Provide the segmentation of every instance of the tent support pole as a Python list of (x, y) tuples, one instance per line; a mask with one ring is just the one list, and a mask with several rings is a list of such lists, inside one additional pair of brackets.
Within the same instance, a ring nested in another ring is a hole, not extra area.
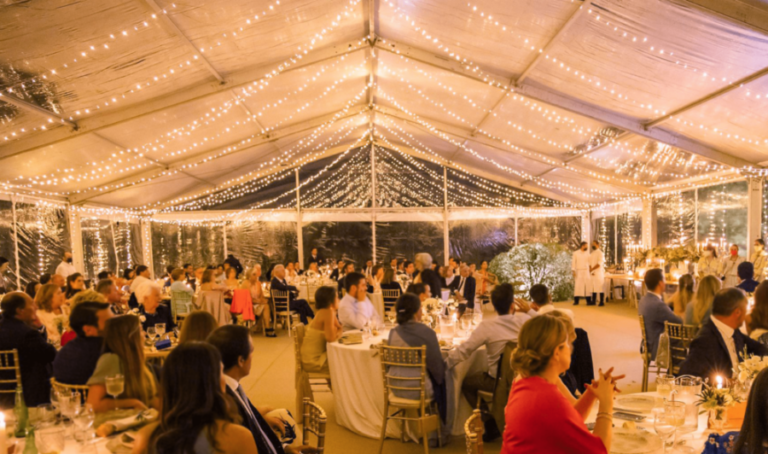
[(656, 213), (654, 199), (650, 197), (647, 197), (642, 199), (642, 241), (644, 249), (650, 249), (656, 246), (657, 238)]
[(67, 211), (69, 221), (69, 225), (71, 246), (71, 252), (73, 256), (73, 263), (77, 271), (84, 270), (84, 256), (82, 232), (81, 219), (79, 213), (73, 210), (71, 205), (69, 205)]
[(376, 209), (377, 205), (376, 194), (376, 183), (375, 160), (375, 149), (373, 140), (371, 140), (370, 149), (371, 173), (371, 190), (372, 210), (371, 214), (372, 230), (372, 260), (374, 264), (377, 263), (376, 251), (377, 247), (376, 234)]
[(154, 279), (155, 273), (153, 261), (152, 232), (152, 227), (151, 220), (147, 219), (142, 219), (140, 223), (141, 231), (143, 256), (143, 263), (150, 269)]
[(449, 261), (450, 253), (450, 238), (449, 229), (448, 202), (447, 179), (447, 167), (443, 165), (443, 191), (444, 199), (443, 222), (444, 248), (444, 258), (443, 263), (447, 265)]
[(518, 225), (519, 218), (517, 214), (515, 214), (514, 220), (515, 236), (514, 240), (515, 242), (515, 246), (518, 246), (519, 244)]
[(16, 208), (16, 194), (11, 194), (12, 213), (13, 223), (13, 231), (15, 248), (14, 250), (16, 265), (16, 285), (18, 291), (22, 291), (20, 275), (19, 247), (18, 240), (18, 230)]
[(227, 231), (227, 222), (225, 221), (222, 226), (223, 232), (223, 251), (224, 259), (226, 259), (229, 254), (228, 248)]
[(296, 189), (297, 217), (296, 221), (297, 229), (297, 237), (298, 259), (300, 266), (304, 266), (304, 248), (303, 239), (302, 216), (301, 206), (300, 191), (300, 184), (299, 169), (298, 166), (295, 170)]

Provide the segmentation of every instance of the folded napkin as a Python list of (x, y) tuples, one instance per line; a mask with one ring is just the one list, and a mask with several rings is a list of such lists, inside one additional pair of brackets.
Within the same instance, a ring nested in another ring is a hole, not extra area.
[(120, 432), (146, 424), (157, 420), (159, 413), (156, 409), (149, 409), (132, 416), (120, 419), (105, 422), (98, 427), (96, 431), (96, 434), (101, 437), (106, 437), (112, 435), (113, 433)]

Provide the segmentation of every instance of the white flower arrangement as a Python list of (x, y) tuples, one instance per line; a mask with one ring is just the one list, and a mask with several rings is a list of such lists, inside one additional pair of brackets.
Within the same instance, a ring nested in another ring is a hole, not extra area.
[(431, 314), (440, 310), (440, 301), (435, 298), (429, 298), (422, 302), (422, 307), (424, 314)]
[(734, 368), (734, 373), (740, 383), (745, 384), (755, 379), (760, 372), (768, 366), (768, 357), (762, 357), (748, 354), (745, 349), (743, 354), (744, 360), (740, 362), (736, 368)]
[(142, 323), (146, 322), (146, 317), (143, 315), (141, 315), (138, 308), (134, 308), (130, 310), (130, 313), (139, 317), (139, 318)]

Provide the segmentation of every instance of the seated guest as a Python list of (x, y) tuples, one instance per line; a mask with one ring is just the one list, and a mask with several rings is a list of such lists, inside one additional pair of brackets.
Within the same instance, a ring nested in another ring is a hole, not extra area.
[[(223, 286), (227, 278), (226, 272), (225, 268), (223, 264), (219, 264), (216, 268), (214, 272), (215, 279), (215, 283), (218, 285)], [(228, 269), (232, 269), (230, 266)]]
[(638, 308), (639, 314), (643, 316), (646, 330), (648, 347), (652, 358), (655, 360), (659, 337), (664, 331), (664, 323), (666, 322), (682, 324), (682, 320), (672, 312), (670, 308), (663, 300), (663, 296), (665, 288), (664, 273), (662, 269), (652, 269), (645, 272), (644, 281), (648, 291), (641, 299), (638, 304)]
[(552, 303), (551, 296), (547, 286), (543, 284), (534, 284), (529, 291), (529, 294), (531, 299), (530, 306), (532, 310), (536, 311), (540, 316), (556, 310), (568, 315), (573, 323), (575, 323), (575, 316), (572, 310), (568, 309), (560, 309), (555, 307)]
[(381, 289), (394, 290), (400, 290), (402, 293), (402, 288), (398, 282), (394, 280), (395, 276), (395, 271), (391, 268), (385, 268), (383, 276), (380, 285)]
[(692, 274), (683, 274), (678, 281), (678, 289), (672, 296), (669, 301), (669, 303), (675, 315), (682, 319), (684, 318), (687, 306), (692, 299), (694, 294), (694, 282)]
[(340, 279), (343, 272), (344, 271), (345, 263), (343, 260), (338, 260), (336, 268), (334, 268), (330, 275), (330, 279), (338, 281)]
[[(121, 315), (105, 321), (103, 354), (99, 358), (94, 371), (87, 383), (89, 387), (87, 403), (92, 405), (95, 412), (102, 413), (120, 409), (134, 409), (143, 410), (149, 407), (158, 408), (158, 392), (155, 378), (145, 363), (143, 337), (139, 322), (139, 317), (132, 315)], [(114, 399), (107, 395), (106, 378), (122, 374), (124, 378), (124, 392)]]
[(194, 267), (192, 264), (186, 263), (182, 265), (182, 269), (184, 270), (185, 274), (185, 280), (189, 281), (193, 281), (195, 277), (194, 273), (195, 273)]
[(127, 293), (130, 293), (130, 287), (135, 276), (135, 270), (131, 269), (132, 268), (128, 268), (123, 271), (122, 277), (116, 283), (121, 290)]
[(752, 385), (747, 402), (745, 417), (738, 435), (738, 437), (729, 452), (737, 454), (765, 454), (768, 443), (768, 434), (765, 429), (768, 425), (768, 369), (764, 369), (759, 372)]
[(415, 256), (414, 262), (415, 268), (419, 274), (416, 282), (420, 282), (428, 285), (433, 298), (441, 299), (442, 287), (440, 278), (438, 274), (430, 268), (433, 261), (431, 255), (427, 253), (420, 253)]
[[(514, 290), (512, 284), (500, 284), (492, 291), (491, 301), (499, 317), (483, 320), (472, 333), (468, 340), (450, 352), (446, 362), (448, 369), (452, 369), (458, 364), (466, 360), (478, 349), (485, 345), (488, 361), (488, 371), (475, 373), (464, 378), (461, 388), (462, 393), (472, 408), (476, 408), (478, 404), (478, 391), (485, 391), (493, 393), (496, 385), (496, 379), (499, 368), (499, 362), (508, 341), (517, 341), (521, 326), (537, 313), (529, 309), (530, 313), (516, 312), (512, 311), (514, 300)], [(483, 418), (490, 438), (495, 438), (490, 434), (500, 435), (495, 424), (488, 424), (493, 420), (486, 411)]]
[(696, 338), (691, 342), (688, 355), (680, 368), (679, 375), (691, 375), (709, 379), (710, 383), (714, 383), (716, 374), (728, 378), (732, 377), (733, 368), (737, 367), (746, 349), (747, 353), (762, 356), (768, 355), (768, 347), (752, 339), (741, 333), (740, 328), (744, 322), (747, 314), (747, 299), (743, 291), (735, 288), (728, 288), (719, 291), (716, 295), (713, 304), (711, 317), (703, 325), (699, 331)]
[(419, 299), (423, 306), (426, 301), (431, 298), (431, 297), (428, 285), (420, 283), (416, 284), (410, 284), (407, 289), (405, 293), (410, 293), (416, 295)]
[(299, 275), (296, 271), (295, 266), (293, 262), (289, 262), (285, 267), (286, 274), (285, 275), (285, 280), (288, 284), (294, 286), (299, 285), (300, 281)]
[(345, 282), (346, 276), (351, 275), (349, 274), (355, 273), (355, 268), (354, 263), (350, 262), (345, 264), (344, 268), (339, 276), (338, 283), (338, 288), (342, 290), (345, 286)]
[(396, 272), (396, 274), (400, 275), (405, 274), (405, 266), (407, 261), (403, 260), (404, 261), (398, 261)]
[(384, 268), (380, 265), (375, 265), (369, 275), (366, 275), (366, 279), (368, 283), (367, 291), (370, 293), (381, 293), (382, 288), (381, 283), (384, 277)]
[(409, 261), (404, 261), (403, 266), (403, 273), (401, 273), (407, 275), (408, 280), (413, 281), (415, 278), (416, 273), (416, 269), (414, 263)]
[(757, 288), (754, 295), (754, 306), (751, 313), (747, 316), (746, 321), (747, 330), (750, 338), (759, 341), (764, 345), (768, 345), (768, 281), (764, 281)]
[(299, 262), (298, 261), (294, 263), (294, 268), (297, 274), (298, 275), (300, 276), (304, 274), (304, 270), (301, 267)]
[(128, 309), (123, 300), (123, 295), (113, 280), (109, 279), (104, 279), (99, 281), (96, 290), (99, 294), (103, 295), (106, 300), (110, 305), (110, 309), (113, 314), (117, 315), (125, 313)]
[(758, 281), (754, 280), (754, 267), (752, 263), (746, 261), (739, 264), (737, 269), (737, 273), (740, 281), (736, 287), (742, 290), (747, 293), (754, 293), (759, 283)]
[(503, 437), (502, 454), (550, 453), (577, 454), (600, 454), (609, 452), (612, 433), (612, 422), (614, 387), (610, 374), (600, 373), (598, 381), (586, 387), (600, 401), (593, 434), (589, 432), (584, 423), (584, 412), (564, 397), (560, 390), (560, 376), (569, 369), (571, 358), (571, 344), (566, 326), (559, 318), (548, 316), (534, 317), (524, 324), (518, 337), (518, 346), (512, 358), (512, 367), (522, 377), (514, 382), (505, 411), (506, 426)]
[(173, 271), (176, 267), (173, 265), (167, 265), (165, 269), (167, 273), (162, 278), (166, 280), (165, 281), (163, 285), (164, 288), (170, 287), (171, 283), (170, 276)]
[(222, 284), (217, 283), (215, 274), (215, 270), (208, 269), (203, 272), (200, 288), (201, 291), (223, 291), (227, 290), (226, 286)]
[(289, 298), (289, 303), (290, 311), (298, 313), (300, 317), (301, 322), (306, 325), (309, 323), (308, 318), (314, 317), (314, 313), (305, 299), (296, 299), (299, 293), (297, 288), (286, 283), (285, 276), (286, 271), (283, 265), (277, 265), (273, 271), (273, 278), (271, 282), (271, 290), (285, 291), (288, 292)]
[(76, 295), (75, 294), (85, 289), (84, 278), (80, 273), (73, 273), (67, 277), (66, 281), (65, 298), (69, 300)]
[(438, 272), (441, 280), (442, 288), (450, 288), (451, 284), (455, 278), (454, 270), (449, 266), (440, 267)]
[(52, 284), (47, 284), (41, 289), (36, 298), (35, 303), (38, 308), (37, 312), (37, 316), (41, 323), (45, 326), (49, 342), (57, 348), (61, 348), (61, 337), (68, 327), (68, 318), (63, 308), (65, 301), (64, 294), (59, 287)]
[(99, 282), (104, 279), (109, 279), (111, 274), (109, 271), (103, 270), (97, 274), (97, 282)]
[[(24, 398), (27, 407), (33, 407), (50, 402), (50, 366), (56, 355), (56, 350), (54, 346), (48, 343), (44, 328), (37, 316), (37, 308), (33, 300), (23, 292), (12, 292), (5, 295), (0, 303), (3, 318), (0, 322), (0, 350), (17, 350)], [(10, 398), (10, 406), (13, 406), (12, 394), (8, 394)], [(13, 379), (13, 376), (3, 376), (4, 379)]]
[(316, 315), (312, 322), (306, 329), (301, 349), (301, 359), (304, 369), (310, 372), (322, 372), (329, 373), (327, 358), (327, 343), (334, 342), (342, 335), (342, 328), (336, 316), (339, 302), (336, 291), (333, 287), (321, 287), (315, 293)]
[(229, 267), (226, 272), (226, 278), (223, 283), (230, 292), (240, 287), (240, 282), (238, 278), (236, 269)]
[(320, 275), (320, 271), (317, 262), (311, 262), (306, 273), (308, 277), (315, 277)]
[(194, 342), (177, 346), (169, 355), (164, 366), (161, 384), (163, 403), (159, 420), (141, 429), (137, 435), (133, 453), (184, 453), (257, 454), (259, 451), (250, 432), (238, 423), (232, 413), (222, 385), (221, 356), (214, 346), (201, 342)]
[(183, 292), (188, 294), (193, 297), (194, 291), (185, 281), (185, 274), (183, 269), (178, 268), (172, 271), (170, 280), (171, 284), (170, 286), (171, 292)]
[[(48, 273), (45, 273), (40, 276), (39, 281), (40, 285), (44, 285), (50, 283), (51, 283), (52, 275)], [(1, 257), (0, 260), (2, 259)], [(2, 268), (1, 266), (0, 269)]]
[(394, 271), (396, 272), (398, 268), (398, 260), (395, 258), (394, 258), (390, 260), (390, 268)]
[(160, 304), (162, 288), (157, 284), (151, 281), (147, 281), (137, 288), (135, 294), (140, 306), (139, 313), (145, 317), (142, 323), (142, 327), (145, 331), (149, 328), (161, 323), (165, 324), (166, 332), (171, 332), (176, 326), (170, 308), (166, 305)]
[(135, 277), (130, 285), (130, 289), (131, 293), (135, 293), (137, 288), (144, 283), (150, 280), (150, 272), (148, 267), (144, 265), (138, 265), (135, 270)]
[(381, 320), (373, 305), (367, 297), (366, 290), (365, 276), (360, 273), (353, 272), (349, 274), (345, 280), (345, 289), (347, 293), (343, 298), (339, 304), (338, 317), (344, 331), (361, 329), (369, 322), (375, 326), (381, 325)]
[(371, 260), (367, 260), (365, 266), (361, 271), (366, 277), (372, 277), (376, 274), (374, 274), (373, 266), (374, 268), (373, 261)]
[(192, 311), (185, 319), (179, 337), (179, 344), (181, 344), (192, 341), (205, 341), (210, 334), (218, 327), (218, 323), (214, 317), (210, 313), (202, 311)]
[(228, 325), (217, 328), (209, 337), (207, 342), (212, 345), (220, 352), (226, 386), (226, 394), (234, 400), (241, 418), (241, 425), (250, 430), (259, 452), (279, 454), (285, 453), (294, 454), (309, 453), (316, 452), (311, 448), (306, 446), (290, 447), (283, 448), (280, 441), (271, 428), (281, 426), (282, 422), (273, 420), (264, 416), (269, 409), (255, 407), (248, 398), (240, 384), (241, 380), (250, 374), (252, 364), (253, 342), (247, 328), (243, 326), (233, 325)]
[(459, 278), (453, 280), (451, 290), (458, 301), (460, 301), (459, 308), (459, 316), (461, 316), (467, 308), (474, 310), (475, 305), (476, 287), (476, 283), (475, 278), (471, 275), (469, 267), (463, 264), (460, 268), (460, 274)]
[(83, 302), (75, 307), (70, 315), (69, 322), (72, 329), (76, 334), (76, 338), (67, 343), (58, 353), (53, 363), (53, 376), (60, 383), (75, 385), (85, 385), (92, 375), (101, 354), (105, 324), (113, 316), (109, 304), (97, 302)]
[[(436, 401), (438, 406), (442, 424), (447, 425), (447, 413), (448, 399), (445, 379), (446, 365), (442, 357), (439, 343), (436, 332), (421, 322), (422, 313), (421, 304), (418, 297), (410, 293), (405, 293), (398, 300), (395, 306), (397, 314), (397, 326), (389, 332), (388, 345), (395, 347), (419, 347), (426, 346), (426, 359), (428, 378), (426, 385), (427, 399)], [(395, 376), (402, 377), (419, 376), (412, 373), (421, 373), (414, 368), (390, 367), (389, 374)], [(407, 399), (419, 399), (418, 394), (410, 391), (392, 389), (395, 396)], [(409, 384), (397, 380), (392, 382), (392, 386), (409, 386)]]
[(27, 293), (30, 297), (34, 299), (36, 295), (37, 291), (41, 285), (39, 282), (35, 281), (31, 281), (26, 285), (25, 289), (25, 293)]
[(0, 294), (4, 294), (10, 292), (12, 288), (12, 284), (11, 280), (6, 278), (6, 274), (8, 273), (9, 269), (9, 261), (4, 257), (0, 257)]
[(54, 284), (59, 287), (62, 288), (62, 291), (65, 291), (66, 285), (66, 281), (64, 277), (60, 275), (56, 274), (55, 274), (51, 276), (50, 283)]
[(708, 320), (711, 314), (713, 300), (716, 294), (721, 288), (722, 281), (713, 275), (707, 275), (701, 279), (692, 300), (687, 304), (685, 315), (685, 324), (699, 327)]
[(271, 319), (271, 308), (268, 299), (264, 294), (260, 279), (262, 267), (257, 263), (252, 269), (247, 272), (247, 279), (242, 283), (241, 288), (251, 291), (250, 292), (255, 317), (260, 317), (263, 327), (266, 331), (266, 337), (277, 337), (273, 327), (269, 326)]

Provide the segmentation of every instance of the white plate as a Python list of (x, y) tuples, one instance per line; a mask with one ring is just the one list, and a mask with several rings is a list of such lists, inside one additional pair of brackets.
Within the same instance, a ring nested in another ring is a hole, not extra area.
[(617, 400), (615, 411), (628, 410), (634, 412), (638, 412), (646, 414), (650, 414), (655, 405), (656, 400), (653, 396), (631, 395), (619, 397)]
[(655, 434), (642, 430), (636, 430), (620, 429), (614, 429), (610, 453), (613, 454), (644, 454), (661, 452), (663, 448), (661, 439)]

